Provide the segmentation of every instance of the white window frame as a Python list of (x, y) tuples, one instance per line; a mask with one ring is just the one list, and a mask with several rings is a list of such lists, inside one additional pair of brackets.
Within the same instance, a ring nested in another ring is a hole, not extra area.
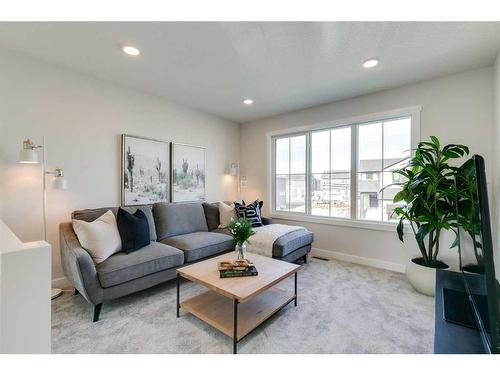
[[(421, 106), (413, 106), (393, 110), (363, 115), (331, 121), (290, 128), (282, 129), (266, 133), (267, 139), (267, 187), (269, 207), (269, 213), (272, 218), (315, 223), (388, 231), (394, 231), (397, 223), (356, 219), (357, 177), (357, 134), (351, 136), (351, 212), (352, 218), (347, 219), (312, 215), (308, 214), (310, 181), (311, 159), (310, 132), (348, 126), (352, 126), (350, 132), (357, 132), (358, 125), (381, 121), (385, 121), (402, 117), (411, 117), (411, 147), (415, 148), (420, 140), (420, 122)], [(274, 138), (279, 137), (294, 136), (306, 134), (306, 213), (275, 210), (275, 161)]]

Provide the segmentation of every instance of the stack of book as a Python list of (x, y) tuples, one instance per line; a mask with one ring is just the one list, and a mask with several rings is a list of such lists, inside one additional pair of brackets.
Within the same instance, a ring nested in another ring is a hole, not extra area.
[(220, 274), (220, 278), (242, 277), (247, 276), (257, 276), (258, 273), (254, 265), (250, 261), (246, 260), (231, 260), (223, 261), (218, 263), (218, 269)]

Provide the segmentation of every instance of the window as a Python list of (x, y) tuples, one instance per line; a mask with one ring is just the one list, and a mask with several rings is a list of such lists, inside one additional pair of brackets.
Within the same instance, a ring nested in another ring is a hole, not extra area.
[(417, 122), (420, 114), (414, 110), (404, 110), (395, 113), (373, 116), (374, 122), (368, 117), (364, 117), (359, 121), (346, 122), (342, 124), (318, 128), (313, 127), (299, 133), (280, 134), (272, 136), (271, 141), (273, 160), (272, 168), (273, 212), (280, 214), (292, 213), (294, 215), (324, 218), (336, 218), (363, 221), (390, 222), (395, 220), (390, 216), (395, 206), (393, 199), (399, 187), (391, 185), (402, 181), (401, 176), (393, 172), (405, 164), (415, 143)]
[(351, 162), (351, 127), (338, 128), (313, 132), (311, 134), (311, 215), (350, 218), (351, 204), (351, 186), (350, 182)]
[(358, 125), (358, 153), (357, 168), (358, 172), (357, 187), (357, 199), (358, 203), (357, 220), (390, 221), (395, 219), (390, 216), (394, 208), (393, 199), (398, 190), (398, 186), (391, 186), (392, 184), (401, 181), (399, 175), (392, 172), (401, 167), (410, 155), (411, 143), (411, 117), (395, 119), (379, 122)]
[(275, 210), (282, 211), (306, 212), (306, 135), (297, 135), (299, 136), (285, 137), (276, 139), (275, 146), (276, 169), (275, 180)]

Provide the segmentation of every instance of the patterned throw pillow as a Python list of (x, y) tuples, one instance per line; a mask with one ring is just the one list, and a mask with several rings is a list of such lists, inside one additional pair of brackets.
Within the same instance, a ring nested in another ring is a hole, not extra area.
[(256, 201), (248, 205), (242, 204), (235, 202), (235, 207), (238, 218), (243, 218), (249, 220), (252, 224), (253, 227), (259, 227), (263, 225), (262, 223), (260, 207), (258, 199)]

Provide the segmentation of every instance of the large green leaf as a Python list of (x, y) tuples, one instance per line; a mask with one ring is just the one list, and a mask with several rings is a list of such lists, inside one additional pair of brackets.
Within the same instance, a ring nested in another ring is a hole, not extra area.
[(403, 223), (404, 218), (401, 218), (399, 221), (399, 222), (396, 229), (397, 229), (397, 231), (398, 237), (401, 242), (404, 242), (404, 221)]
[(407, 192), (405, 190), (401, 190), (394, 196), (393, 201), (395, 203), (397, 203), (401, 201), (405, 201), (407, 196)]
[(431, 139), (433, 144), (437, 146), (437, 148), (440, 148), (440, 143), (437, 137), (435, 136), (430, 136)]

